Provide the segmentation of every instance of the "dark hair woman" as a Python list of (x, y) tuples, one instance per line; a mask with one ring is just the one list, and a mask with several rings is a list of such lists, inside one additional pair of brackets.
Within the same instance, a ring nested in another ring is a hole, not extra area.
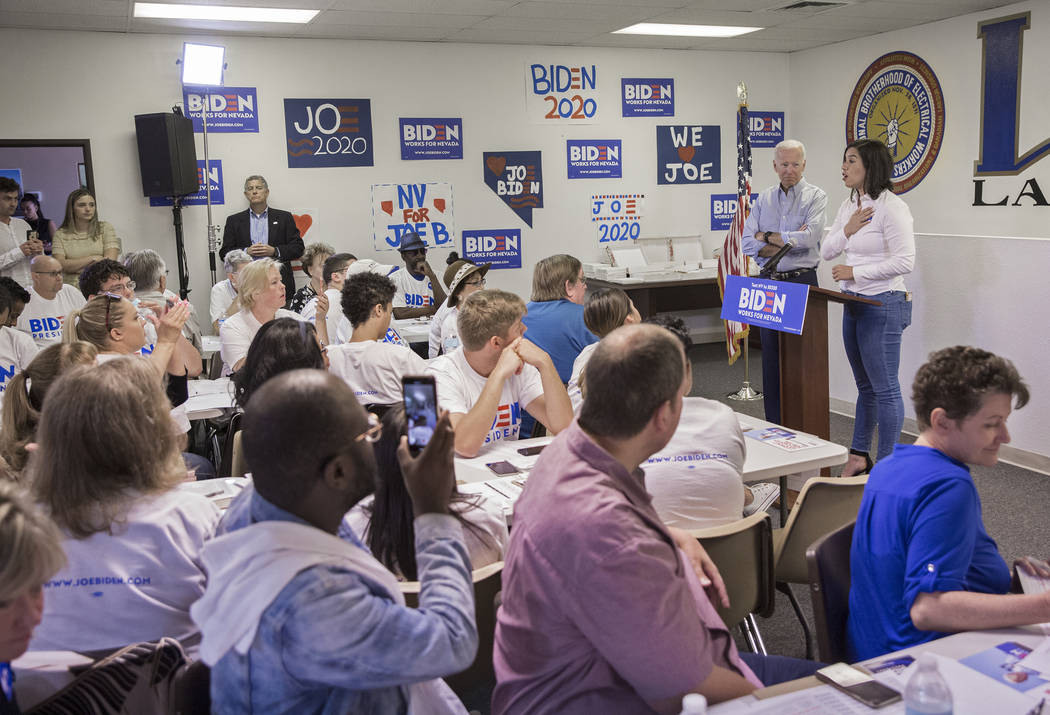
[(232, 376), (236, 404), (243, 409), (254, 392), (269, 379), (284, 372), (305, 368), (327, 369), (327, 360), (313, 324), (289, 318), (278, 318), (262, 325), (251, 342), (243, 367)]

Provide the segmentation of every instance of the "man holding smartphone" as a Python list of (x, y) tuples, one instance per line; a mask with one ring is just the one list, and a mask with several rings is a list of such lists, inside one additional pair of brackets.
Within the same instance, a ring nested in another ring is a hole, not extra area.
[(469, 296), (459, 307), (458, 325), (461, 344), (459, 348), (432, 361), (427, 372), (435, 378), (441, 407), (449, 411), (456, 432), (455, 443), (457, 453), (469, 457), (476, 456), (485, 444), (502, 440), (517, 440), (520, 435), (522, 410), (526, 409), (555, 434), (569, 426), (573, 418), (571, 401), (549, 355), (524, 337), (525, 327), (521, 320), (526, 312), (525, 303), (515, 294), (497, 290), (482, 290)]
[(43, 254), (43, 244), (34, 232), (30, 237), (31, 227), (24, 219), (14, 217), (19, 202), (20, 188), (19, 184), (11, 178), (0, 176), (0, 275), (11, 277), (26, 289), (32, 286), (32, 279), (29, 262), (33, 256)]

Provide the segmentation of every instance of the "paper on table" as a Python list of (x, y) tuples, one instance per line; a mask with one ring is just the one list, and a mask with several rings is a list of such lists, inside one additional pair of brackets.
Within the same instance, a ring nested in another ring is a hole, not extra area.
[(1050, 638), (1046, 638), (1036, 647), (1022, 660), (1025, 667), (1030, 668), (1042, 674), (1050, 674)]
[[(974, 677), (977, 671), (950, 658), (936, 655), (938, 670), (947, 681), (952, 694), (954, 715), (986, 715), (991, 712), (997, 715), (1026, 715), (1039, 712), (1039, 701), (1026, 694), (1019, 692), (988, 677)], [(889, 670), (877, 673), (874, 677), (881, 682), (903, 693), (907, 682), (915, 671), (916, 666), (912, 665), (900, 672)]]
[[(823, 685), (816, 687), (802, 690), (771, 698), (760, 700), (749, 696), (725, 703), (709, 707), (708, 712), (713, 715), (871, 715), (872, 709), (829, 685)], [(900, 715), (906, 712), (901, 701), (877, 710), (880, 715)]]

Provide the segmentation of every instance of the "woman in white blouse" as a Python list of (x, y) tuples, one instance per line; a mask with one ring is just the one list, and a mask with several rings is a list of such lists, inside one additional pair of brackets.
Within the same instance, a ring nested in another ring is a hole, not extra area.
[(874, 430), (878, 425), (879, 437), (876, 460), (890, 454), (902, 428), (904, 408), (898, 377), (902, 331), (911, 323), (912, 311), (911, 295), (906, 289), (904, 278), (914, 268), (915, 246), (912, 215), (907, 205), (891, 191), (893, 160), (886, 146), (877, 140), (862, 139), (849, 143), (844, 154), (842, 175), (845, 186), (851, 190), (850, 196), (841, 206), (821, 249), (822, 258), (829, 261), (844, 253), (845, 263), (833, 266), (832, 275), (845, 293), (880, 301), (878, 306), (862, 303), (845, 304), (843, 314), (843, 342), (858, 388), (855, 425), (849, 460), (843, 471), (843, 477), (861, 473), (871, 468), (870, 449)]

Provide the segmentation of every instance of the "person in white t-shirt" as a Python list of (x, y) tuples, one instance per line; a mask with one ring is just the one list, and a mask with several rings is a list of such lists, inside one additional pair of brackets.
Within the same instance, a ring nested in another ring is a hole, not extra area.
[(325, 317), (327, 334), (330, 339), (327, 343), (332, 344), (339, 341), (332, 339), (337, 333), (340, 320), (343, 316), (338, 308), (347, 270), (357, 260), (352, 254), (343, 252), (332, 255), (324, 261), (321, 272), (324, 291), (316, 295), (307, 301), (300, 313), (304, 320), (316, 324), (317, 314), (317, 307), (320, 295), (324, 295), (327, 299), (329, 307)]
[[(587, 329), (600, 338), (622, 326), (641, 322), (641, 315), (627, 294), (619, 288), (599, 288), (587, 295), (583, 316), (584, 323)], [(571, 375), (567, 388), (575, 413), (578, 414), (583, 401), (582, 388), (584, 367), (597, 345), (597, 342), (584, 347), (574, 362)]]
[(446, 282), (449, 286), (449, 295), (444, 305), (448, 306), (447, 312), (442, 318), (440, 311), (433, 320), (440, 320), (439, 337), (440, 352), (449, 354), (460, 345), (458, 326), (458, 305), (470, 295), (485, 288), (486, 282), (486, 275), (491, 266), (491, 262), (478, 265), (462, 260), (458, 260), (451, 264), (446, 272)]
[(28, 335), (6, 324), (13, 305), (13, 298), (8, 290), (0, 287), (0, 403), (10, 381), (28, 365), (38, 353), (40, 349)]
[(29, 267), (29, 261), (32, 256), (43, 254), (43, 242), (38, 238), (29, 238), (30, 225), (24, 219), (13, 217), (19, 205), (20, 185), (10, 177), (0, 176), (0, 275), (11, 277), (24, 287), (31, 285), (31, 277)]
[(345, 381), (362, 404), (393, 404), (402, 400), (401, 378), (405, 375), (423, 375), (427, 366), (426, 362), (407, 347), (383, 341), (392, 318), (392, 301), (397, 288), (388, 277), (369, 272), (352, 275), (348, 278), (341, 297), (341, 309), (354, 328), (348, 343), (328, 347), (330, 371)]
[(572, 406), (567, 393), (548, 354), (523, 337), (525, 327), (521, 320), (526, 312), (524, 301), (514, 294), (497, 290), (482, 290), (471, 295), (460, 305), (458, 321), (461, 346), (454, 351), (431, 362), (427, 372), (436, 378), (439, 405), (450, 412), (455, 434), (455, 450), (463, 456), (474, 457), (488, 443), (519, 438), (522, 410), (526, 409), (555, 434), (567, 427), (573, 419)]
[(212, 287), (210, 295), (210, 314), (213, 330), (218, 334), (220, 322), (238, 312), (241, 308), (238, 298), (238, 277), (241, 269), (252, 262), (252, 258), (242, 249), (236, 249), (228, 252), (224, 260), (224, 270), (227, 277), (225, 281), (220, 281)]
[(68, 564), (45, 584), (44, 618), (30, 645), (30, 650), (102, 650), (167, 636), (187, 641), (198, 633), (188, 609), (203, 593), (206, 579), (199, 552), (221, 518), (218, 508), (205, 497), (177, 488), (187, 474), (178, 446), (178, 434), (156, 375), (145, 360), (119, 359), (94, 367), (77, 367), (65, 373), (51, 388), (49, 400), (55, 400), (63, 409), (43, 411), (37, 434), (39, 449), (30, 467), (34, 494), (62, 531)]
[[(239, 278), (239, 293), (242, 309), (234, 315), (226, 319), (220, 330), (221, 347), (220, 352), (223, 362), (223, 375), (228, 375), (242, 366), (253, 338), (263, 324), (279, 317), (287, 317), (299, 320), (305, 320), (300, 314), (283, 308), (285, 304), (285, 286), (281, 279), (280, 264), (271, 258), (260, 258), (242, 269)], [(329, 307), (327, 296), (321, 295), (318, 299), (316, 317), (326, 317)], [(325, 319), (315, 326), (323, 345), (329, 343)]]
[(427, 251), (426, 245), (416, 232), (402, 234), (399, 250), (405, 267), (390, 275), (398, 289), (393, 302), (395, 319), (426, 317), (434, 315), (439, 305), (445, 301), (446, 295), (440, 283), (426, 259)]
[(43, 348), (49, 345), (61, 343), (63, 326), (69, 313), (82, 307), (87, 301), (78, 289), (64, 283), (61, 265), (56, 259), (46, 255), (34, 256), (30, 263), (33, 286), (29, 289), (30, 299), (18, 320), (17, 326), (19, 330), (30, 335), (39, 348)]

